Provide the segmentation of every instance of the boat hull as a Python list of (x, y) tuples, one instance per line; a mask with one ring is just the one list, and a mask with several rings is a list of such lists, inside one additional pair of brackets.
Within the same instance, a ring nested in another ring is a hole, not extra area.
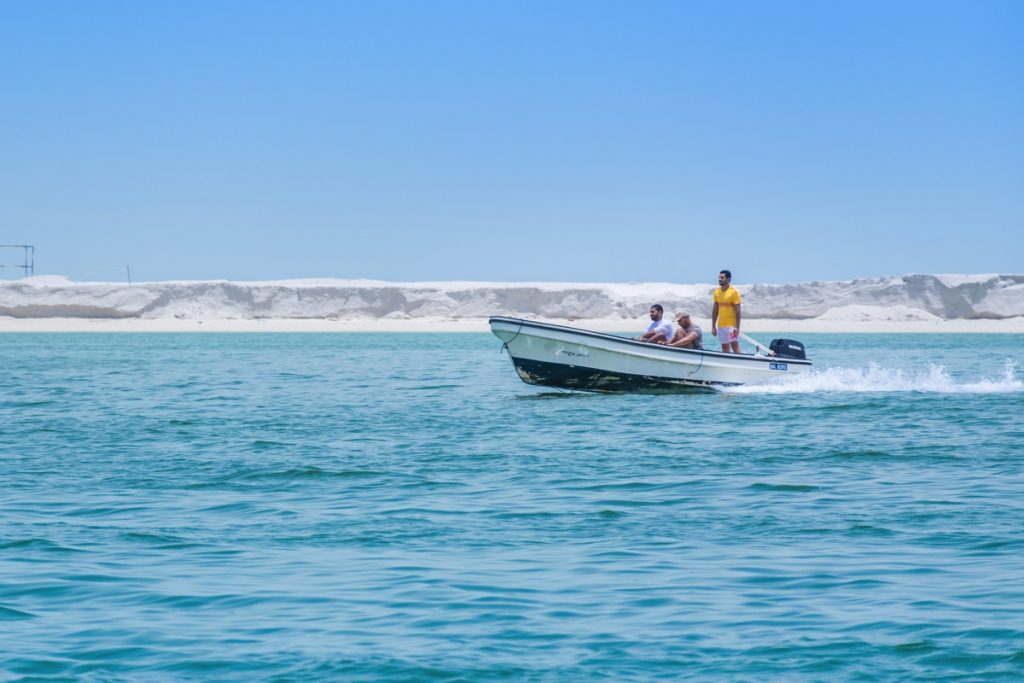
[(798, 374), (812, 368), (812, 361), (763, 356), (692, 350), (646, 343), (607, 334), (513, 318), (492, 317), (489, 321), (493, 333), (503, 341), (519, 376), (526, 383), (563, 389), (604, 392), (627, 392), (631, 391), (678, 392), (771, 381), (784, 376)]

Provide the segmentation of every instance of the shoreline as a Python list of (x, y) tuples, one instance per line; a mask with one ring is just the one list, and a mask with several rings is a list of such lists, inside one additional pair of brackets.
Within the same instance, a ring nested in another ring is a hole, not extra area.
[[(168, 332), (217, 333), (223, 332), (240, 333), (344, 333), (367, 332), (391, 333), (402, 332), (420, 333), (489, 332), (487, 318), (468, 318), (294, 319), (276, 318), (272, 319), (80, 318), (22, 318), (0, 317), (0, 333), (164, 333)], [(1024, 316), (1000, 320), (919, 320), (899, 321), (887, 320), (751, 319), (743, 321), (742, 330), (748, 333), (861, 333), (1024, 334)], [(531, 320), (604, 332), (637, 333), (646, 326), (647, 320), (595, 319), (570, 320), (535, 317)], [(710, 321), (697, 319), (697, 324), (709, 335)]]

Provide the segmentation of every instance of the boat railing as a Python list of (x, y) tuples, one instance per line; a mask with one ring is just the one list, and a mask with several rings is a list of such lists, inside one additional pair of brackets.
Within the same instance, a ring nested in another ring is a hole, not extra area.
[(754, 355), (774, 356), (775, 354), (767, 347), (742, 332), (738, 335), (742, 339), (755, 347)]

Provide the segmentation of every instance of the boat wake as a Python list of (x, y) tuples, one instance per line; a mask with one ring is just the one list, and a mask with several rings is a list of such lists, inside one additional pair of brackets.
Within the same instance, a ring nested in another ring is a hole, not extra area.
[(883, 367), (873, 363), (865, 368), (850, 368), (836, 367), (816, 369), (801, 375), (784, 378), (772, 383), (723, 388), (722, 393), (759, 394), (838, 393), (843, 392), (863, 393), (882, 392), (914, 392), (952, 394), (987, 394), (1024, 392), (1024, 385), (1019, 366), (1015, 361), (1007, 360), (1001, 377), (971, 380), (954, 379), (943, 365), (930, 365), (927, 370), (915, 371)]

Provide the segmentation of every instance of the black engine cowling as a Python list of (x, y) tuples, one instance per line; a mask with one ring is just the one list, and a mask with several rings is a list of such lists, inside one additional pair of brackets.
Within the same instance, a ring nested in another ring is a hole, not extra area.
[(770, 350), (778, 357), (784, 358), (801, 359), (806, 359), (805, 348), (803, 344), (795, 340), (781, 339), (773, 339), (769, 346)]

